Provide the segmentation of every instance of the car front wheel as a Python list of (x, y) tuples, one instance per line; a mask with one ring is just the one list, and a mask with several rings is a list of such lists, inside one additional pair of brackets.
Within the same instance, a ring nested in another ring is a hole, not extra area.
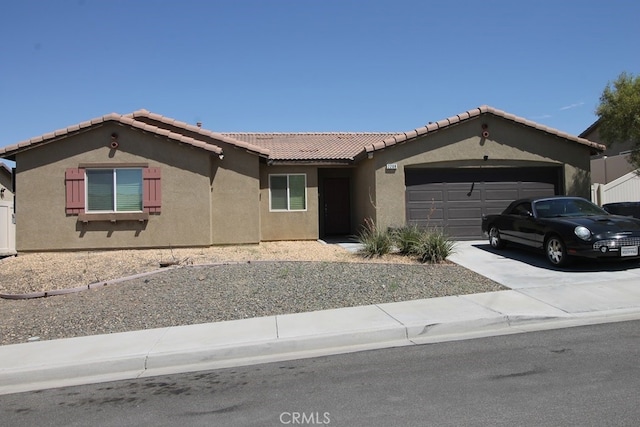
[(565, 266), (568, 262), (568, 257), (565, 246), (562, 240), (557, 236), (552, 236), (547, 239), (545, 246), (545, 250), (547, 258), (552, 265), (556, 266)]
[(489, 242), (492, 248), (496, 249), (500, 249), (504, 247), (505, 246), (505, 242), (501, 239), (500, 233), (497, 227), (493, 226), (491, 226), (489, 232)]

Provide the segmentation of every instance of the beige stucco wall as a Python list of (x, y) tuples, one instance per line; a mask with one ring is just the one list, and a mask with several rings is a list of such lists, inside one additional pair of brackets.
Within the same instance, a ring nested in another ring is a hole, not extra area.
[[(589, 175), (590, 150), (588, 147), (543, 133), (494, 116), (485, 116), (443, 130), (406, 143), (375, 152), (373, 159), (366, 159), (361, 162), (368, 169), (367, 162), (373, 162), (375, 171), (376, 221), (379, 227), (392, 227), (404, 225), (406, 220), (405, 211), (405, 167), (491, 167), (562, 166), (564, 173), (564, 185), (565, 193), (590, 198)], [(483, 122), (488, 125), (489, 137), (485, 139), (481, 137)], [(386, 171), (387, 163), (394, 163), (398, 165), (396, 171)], [(363, 169), (363, 181), (367, 180)], [(486, 162), (483, 156), (488, 156)]]
[(260, 239), (260, 195), (259, 172), (259, 157), (243, 150), (228, 148), (223, 144), (218, 144), (223, 148), (225, 155), (223, 160), (214, 162), (212, 172), (211, 223), (213, 244), (237, 244), (258, 243)]
[[(260, 164), (260, 191), (261, 241), (292, 240), (311, 240), (318, 239), (319, 233), (318, 188), (318, 172), (316, 166), (271, 166)], [(306, 174), (307, 192), (306, 196), (307, 206), (306, 211), (275, 212), (269, 211), (269, 174), (298, 174), (300, 173)]]
[(354, 171), (353, 176), (354, 181), (352, 186), (354, 190), (352, 196), (353, 203), (352, 204), (353, 216), (352, 227), (353, 233), (357, 235), (361, 230), (366, 219), (377, 220), (376, 208), (377, 204), (375, 175), (376, 171), (376, 160), (365, 158), (358, 163), (358, 168)]
[[(16, 227), (17, 249), (21, 251), (114, 248), (190, 246), (210, 245), (212, 238), (210, 206), (211, 208), (210, 173), (213, 163), (219, 160), (202, 150), (113, 123), (108, 123), (100, 127), (17, 154), (16, 161), (17, 170)], [(78, 167), (82, 163), (114, 163), (118, 164), (137, 163), (147, 163), (151, 167), (160, 167), (162, 171), (162, 210), (160, 214), (150, 216), (148, 222), (131, 221), (79, 223), (78, 217), (65, 214), (65, 169)], [(117, 132), (120, 146), (116, 151), (109, 147), (111, 132)]]

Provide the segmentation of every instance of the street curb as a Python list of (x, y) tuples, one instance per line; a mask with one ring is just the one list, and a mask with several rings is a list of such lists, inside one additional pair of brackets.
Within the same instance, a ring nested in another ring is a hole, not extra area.
[[(95, 357), (80, 361), (48, 365), (43, 364), (13, 369), (0, 368), (0, 395), (44, 389), (164, 375), (242, 366), (387, 348), (428, 344), (494, 336), (634, 320), (640, 320), (640, 309), (623, 309), (594, 313), (570, 314), (565, 317), (510, 316), (505, 315), (489, 318), (432, 324), (397, 325), (378, 329), (355, 328), (338, 333), (310, 335), (299, 337), (267, 339), (259, 341), (230, 344), (196, 346), (192, 342), (168, 351), (157, 350), (160, 339), (154, 338), (147, 350), (122, 355), (118, 357)], [(164, 328), (153, 331), (158, 336), (164, 336), (171, 328)], [(146, 331), (137, 331), (123, 334), (138, 334)], [(29, 346), (31, 342), (14, 346)]]

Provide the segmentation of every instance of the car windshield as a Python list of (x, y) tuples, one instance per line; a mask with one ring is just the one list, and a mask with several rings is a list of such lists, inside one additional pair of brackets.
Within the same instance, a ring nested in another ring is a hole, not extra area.
[(594, 204), (586, 200), (569, 198), (570, 199), (548, 199), (537, 201), (534, 204), (535, 210), (538, 218), (568, 217), (581, 216), (609, 215), (606, 211)]

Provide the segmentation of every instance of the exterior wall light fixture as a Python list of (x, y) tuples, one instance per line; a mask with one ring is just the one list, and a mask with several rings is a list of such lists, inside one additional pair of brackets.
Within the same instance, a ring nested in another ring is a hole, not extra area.
[(112, 133), (111, 136), (110, 148), (115, 149), (119, 148), (119, 144), (117, 140), (118, 136), (118, 134), (116, 133)]
[(489, 135), (488, 126), (487, 124), (482, 124), (482, 130), (483, 128), (482, 137), (484, 138), (488, 138), (490, 134)]

